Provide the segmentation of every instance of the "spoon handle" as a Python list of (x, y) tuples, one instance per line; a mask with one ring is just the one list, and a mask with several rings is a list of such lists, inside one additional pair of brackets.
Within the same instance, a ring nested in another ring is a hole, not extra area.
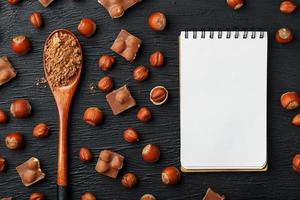
[(59, 108), (59, 123), (58, 154), (58, 168), (57, 175), (58, 195), (58, 200), (68, 200), (67, 196), (68, 174), (68, 162), (67, 157), (68, 153), (67, 138), (68, 134), (67, 133), (68, 129), (68, 125), (69, 105), (65, 105)]

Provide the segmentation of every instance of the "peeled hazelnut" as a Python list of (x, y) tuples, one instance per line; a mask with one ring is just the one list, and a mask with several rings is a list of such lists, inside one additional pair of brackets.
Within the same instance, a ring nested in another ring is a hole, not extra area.
[(27, 37), (23, 35), (19, 35), (19, 36), (14, 37), (11, 43), (11, 48), (13, 52), (19, 55), (22, 55), (28, 53), (31, 48), (31, 43)]
[(34, 192), (30, 195), (29, 200), (43, 200), (44, 199), (44, 195), (40, 192)]
[(23, 99), (18, 99), (14, 101), (13, 101), (10, 107), (10, 111), (12, 115), (16, 118), (26, 118), (30, 116), (31, 112), (31, 106), (29, 102), (27, 100)]
[(230, 8), (236, 10), (240, 9), (244, 4), (244, 0), (227, 0), (227, 3)]
[(5, 169), (5, 160), (0, 154), (0, 172), (3, 172)]
[(49, 132), (49, 128), (47, 124), (41, 123), (40, 123), (36, 125), (33, 130), (33, 136), (37, 138), (43, 138), (47, 136), (48, 136)]
[(123, 133), (123, 136), (124, 140), (130, 143), (134, 143), (138, 141), (139, 139), (139, 135), (136, 130), (132, 128), (130, 128), (126, 129)]
[(161, 104), (165, 103), (168, 98), (168, 91), (165, 87), (161, 86), (157, 86), (153, 88), (150, 93), (150, 101), (155, 105), (163, 105)]
[(137, 119), (142, 122), (147, 122), (151, 120), (152, 115), (150, 110), (146, 107), (141, 107), (137, 113)]
[(117, 102), (120, 102), (118, 103), (123, 104), (127, 102), (129, 98), (127, 91), (122, 90), (117, 93), (115, 99), (116, 97)]
[(81, 199), (82, 200), (96, 200), (96, 198), (93, 193), (89, 192), (86, 192), (82, 194)]
[(98, 85), (99, 90), (103, 92), (108, 93), (113, 89), (114, 83), (112, 78), (108, 76), (105, 76), (99, 80)]
[(167, 22), (166, 18), (164, 14), (160, 12), (157, 12), (153, 13), (149, 16), (148, 21), (148, 25), (149, 23), (150, 28), (156, 31), (161, 31), (165, 29)]
[(293, 117), (292, 122), (293, 125), (300, 126), (300, 114), (297, 114), (297, 115)]
[(0, 124), (4, 124), (7, 123), (8, 118), (6, 113), (4, 111), (0, 110)]
[(291, 1), (287, 0), (289, 1), (282, 1), (280, 5), (280, 10), (282, 13), (289, 14), (294, 12), (297, 7), (295, 3)]
[(151, 66), (156, 67), (161, 67), (164, 63), (164, 56), (162, 52), (158, 51), (157, 51), (153, 53), (152, 53), (150, 57), (149, 61), (151, 65)]
[(151, 194), (145, 194), (139, 199), (142, 200), (156, 200), (156, 198)]
[(137, 67), (136, 67), (133, 72), (133, 79), (137, 81), (143, 81), (147, 79), (149, 75), (149, 71), (148, 68), (142, 65), (141, 65)]
[(84, 147), (83, 147), (80, 149), (79, 156), (81, 160), (81, 161), (85, 162), (89, 162), (91, 161), (93, 157), (91, 152), (88, 148)]
[(35, 181), (37, 177), (37, 175), (36, 171), (30, 170), (26, 170), (23, 174), (22, 179), (23, 177), (22, 181), (23, 179), (24, 183), (31, 183)]
[(98, 65), (99, 63), (99, 68), (104, 71), (108, 71), (112, 66), (115, 62), (115, 58), (113, 56), (107, 55), (102, 55), (99, 59)]
[(279, 44), (283, 44), (290, 43), (291, 42), (293, 38), (293, 34), (290, 29), (286, 28), (283, 28), (279, 29), (276, 33), (275, 38), (276, 42), (281, 43)]
[(94, 21), (88, 18), (83, 18), (80, 22), (77, 28), (80, 34), (85, 37), (90, 37), (95, 34), (96, 29), (96, 25)]
[(83, 116), (83, 120), (88, 124), (92, 126), (96, 126), (100, 124), (103, 120), (103, 114), (102, 110), (98, 109), (100, 108), (95, 107), (91, 107), (86, 109)]
[(43, 24), (43, 21), (42, 16), (39, 12), (35, 12), (33, 13), (29, 16), (29, 20), (31, 24), (34, 28), (41, 28)]
[(19, 3), (21, 1), (19, 0), (7, 0), (8, 3), (12, 5), (15, 5)]
[(300, 173), (300, 154), (296, 154), (293, 159), (292, 163), (294, 171)]
[(295, 92), (287, 92), (280, 96), (282, 97), (280, 98), (282, 107), (288, 110), (292, 110), (298, 107), (300, 103), (300, 99), (299, 95)]
[(136, 185), (138, 181), (138, 179), (135, 174), (131, 173), (126, 173), (122, 178), (121, 182), (123, 186), (129, 189), (130, 189), (136, 186)]
[(173, 185), (179, 183), (181, 179), (181, 174), (179, 170), (175, 167), (166, 167), (163, 171), (161, 176), (162, 180), (163, 183), (167, 185)]
[(22, 134), (17, 132), (12, 132), (14, 133), (10, 133), (5, 136), (5, 143), (7, 148), (13, 150), (14, 150), (22, 148), (23, 144), (23, 136)]
[(142, 153), (143, 160), (150, 163), (154, 163), (158, 161), (160, 157), (160, 151), (159, 147), (153, 144), (149, 144), (147, 145), (143, 148)]

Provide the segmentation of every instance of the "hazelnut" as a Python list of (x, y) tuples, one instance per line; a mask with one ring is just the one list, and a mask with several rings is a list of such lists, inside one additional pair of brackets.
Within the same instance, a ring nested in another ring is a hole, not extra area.
[(26, 170), (23, 174), (22, 176), (24, 183), (29, 184), (27, 183), (31, 183), (35, 181), (37, 177), (37, 175), (36, 171), (30, 170)]
[(151, 111), (146, 107), (142, 107), (138, 110), (137, 115), (137, 119), (142, 122), (147, 122), (151, 120), (152, 114), (151, 116)]
[(5, 169), (5, 160), (0, 154), (0, 172), (3, 172)]
[(17, 132), (12, 132), (14, 133), (10, 133), (5, 136), (5, 143), (7, 148), (13, 150), (14, 150), (22, 148), (23, 144), (23, 136), (22, 134)]
[(81, 161), (85, 162), (89, 162), (91, 161), (93, 157), (91, 152), (88, 148), (84, 147), (83, 147), (80, 149), (79, 156), (81, 160)]
[(136, 67), (133, 72), (133, 79), (137, 81), (143, 81), (147, 79), (149, 75), (149, 71), (148, 68), (142, 65), (141, 65), (137, 67)]
[(287, 92), (283, 94), (282, 94), (280, 99), (281, 101), (281, 103), (282, 107), (288, 110), (292, 110), (298, 107), (300, 103), (300, 99), (299, 95), (295, 92)]
[(21, 0), (7, 0), (9, 4), (14, 5), (18, 4), (20, 1)]
[(26, 118), (30, 116), (32, 107), (28, 101), (24, 99), (18, 99), (14, 101), (13, 101), (10, 107), (10, 111), (12, 115), (16, 118)]
[(7, 123), (8, 118), (6, 113), (4, 111), (0, 110), (0, 124), (4, 124)]
[(127, 91), (122, 90), (118, 92), (117, 93), (115, 98), (116, 100), (119, 104), (123, 104), (127, 102), (129, 98), (128, 93)]
[(294, 12), (297, 7), (295, 3), (291, 1), (287, 0), (288, 1), (282, 1), (280, 5), (280, 11), (285, 14), (289, 14)]
[(152, 53), (150, 57), (149, 61), (151, 65), (151, 66), (156, 67), (161, 67), (164, 63), (164, 56), (162, 52), (158, 51), (157, 51), (153, 53)]
[(123, 186), (129, 189), (134, 188), (136, 185), (138, 181), (138, 179), (135, 174), (131, 173), (126, 173), (122, 178), (121, 182)]
[(124, 140), (130, 143), (134, 143), (138, 141), (139, 141), (139, 136), (138, 132), (134, 129), (133, 128), (129, 128), (127, 129), (123, 132), (123, 136)]
[(227, 0), (227, 3), (230, 8), (234, 10), (238, 10), (239, 9), (243, 6), (245, 1), (243, 0)]
[(93, 193), (89, 192), (86, 192), (82, 194), (81, 199), (82, 200), (96, 200), (96, 198)]
[(166, 167), (162, 172), (161, 179), (162, 177), (162, 182), (167, 185), (173, 185), (179, 183), (181, 179), (181, 174), (179, 170), (175, 167)]
[(44, 195), (40, 192), (34, 192), (30, 195), (29, 200), (43, 200), (44, 199)]
[(298, 126), (300, 126), (300, 114), (298, 114), (294, 116), (292, 120), (292, 124)]
[(77, 28), (80, 34), (85, 37), (90, 37), (95, 33), (96, 29), (96, 25), (94, 21), (88, 18), (83, 18), (80, 22)]
[(151, 194), (145, 194), (139, 199), (142, 200), (156, 200), (156, 198)]
[(43, 123), (40, 123), (36, 125), (33, 130), (33, 136), (37, 138), (43, 138), (49, 135), (49, 129), (48, 125)]
[(100, 124), (103, 120), (103, 114), (102, 110), (96, 107), (91, 107), (86, 109), (83, 116), (83, 120), (88, 124), (92, 126), (96, 126)]
[(276, 32), (275, 39), (277, 43), (284, 44), (289, 43), (291, 42), (293, 38), (293, 34), (290, 29), (286, 28), (282, 28), (280, 29)]
[(293, 159), (292, 163), (294, 171), (300, 173), (300, 154), (296, 154)]
[(31, 48), (31, 43), (27, 37), (23, 35), (19, 35), (19, 36), (14, 37), (11, 43), (11, 48), (13, 52), (19, 55), (21, 55), (25, 54), (29, 52)]
[(143, 160), (150, 163), (154, 163), (158, 161), (160, 157), (160, 151), (159, 147), (153, 144), (149, 144), (147, 145), (143, 148), (142, 153)]
[(98, 65), (99, 63), (99, 68), (104, 71), (108, 71), (112, 66), (115, 62), (115, 58), (113, 56), (107, 55), (102, 55), (99, 59)]
[(98, 85), (99, 90), (103, 92), (108, 93), (113, 89), (114, 83), (112, 78), (108, 76), (105, 76), (99, 80)]
[(36, 12), (32, 13), (29, 17), (29, 20), (31, 24), (34, 28), (38, 28), (37, 29), (42, 27), (43, 23), (42, 15), (38, 12)]
[(160, 12), (155, 12), (151, 14), (148, 19), (148, 23), (151, 29), (157, 31), (161, 31), (165, 29), (167, 22), (166, 18), (164, 14)]
[(163, 105), (161, 104), (165, 103), (168, 98), (168, 91), (165, 87), (161, 86), (157, 86), (153, 88), (150, 93), (150, 101), (155, 105)]

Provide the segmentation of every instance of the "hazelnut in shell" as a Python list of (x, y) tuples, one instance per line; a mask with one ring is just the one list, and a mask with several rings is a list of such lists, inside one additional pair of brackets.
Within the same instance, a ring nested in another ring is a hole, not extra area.
[(142, 65), (141, 65), (137, 67), (136, 67), (133, 72), (133, 79), (137, 81), (141, 82), (145, 80), (149, 77), (149, 69), (146, 67)]
[(158, 51), (155, 52), (150, 55), (149, 61), (151, 65), (152, 66), (156, 68), (160, 67), (164, 65), (164, 56), (162, 52)]
[(5, 112), (2, 110), (0, 110), (0, 124), (4, 124), (7, 123), (8, 118), (6, 112)]
[(275, 37), (275, 39), (277, 43), (284, 44), (290, 43), (293, 39), (294, 36), (293, 35), (292, 31), (290, 29), (286, 28), (281, 28), (276, 32)]
[(39, 192), (33, 192), (32, 194), (31, 192), (31, 196), (30, 194), (29, 200), (43, 200), (44, 198), (44, 197), (43, 193)]
[(86, 192), (82, 194), (81, 199), (82, 200), (96, 200), (96, 198), (94, 194), (90, 192)]
[(140, 121), (145, 123), (150, 121), (152, 117), (151, 111), (146, 107), (142, 107), (138, 110), (137, 115), (137, 119)]
[(175, 167), (171, 166), (172, 167), (166, 167), (162, 172), (161, 179), (162, 177), (162, 182), (167, 185), (174, 185), (180, 182), (181, 178), (181, 174), (179, 170)]
[(300, 154), (296, 154), (293, 159), (292, 164), (293, 168), (295, 172), (300, 173)]
[(43, 123), (40, 123), (36, 125), (33, 130), (33, 136), (37, 138), (43, 138), (48, 136), (49, 134), (49, 128), (47, 124)]
[(282, 94), (280, 98), (280, 100), (282, 107), (288, 110), (292, 110), (297, 108), (299, 106), (300, 102), (300, 95), (299, 97), (298, 93), (294, 92), (287, 92), (283, 94)]
[(25, 36), (24, 35), (20, 35), (15, 37), (14, 37), (11, 43), (11, 48), (13, 52), (19, 55), (23, 55), (27, 53), (31, 50), (31, 43), (29, 39)]
[(89, 162), (91, 161), (93, 157), (91, 152), (88, 148), (84, 147), (83, 147), (81, 148), (80, 149), (79, 156), (81, 161), (85, 162)]
[(142, 153), (143, 160), (150, 163), (154, 163), (158, 161), (160, 157), (160, 151), (159, 147), (153, 144), (149, 144), (147, 145), (143, 148)]
[(80, 34), (83, 36), (88, 38), (92, 36), (96, 31), (96, 23), (92, 20), (88, 18), (83, 18), (80, 22), (77, 28)]
[(96, 126), (100, 124), (103, 120), (103, 114), (102, 110), (96, 107), (91, 107), (86, 109), (83, 115), (83, 120), (88, 124), (92, 126)]
[(10, 111), (12, 115), (16, 118), (20, 119), (22, 118), (26, 118), (30, 116), (32, 107), (28, 101), (29, 100), (23, 99), (18, 99), (14, 101), (13, 101), (10, 107)]
[(134, 143), (138, 141), (139, 141), (139, 136), (138, 132), (134, 129), (133, 128), (129, 128), (127, 129), (123, 132), (123, 136), (124, 140), (128, 142), (129, 143)]
[(156, 200), (156, 197), (154, 195), (150, 194), (145, 194), (139, 199), (142, 200)]
[(99, 67), (102, 71), (108, 71), (112, 66), (115, 62), (115, 58), (113, 56), (107, 55), (102, 55), (99, 59), (98, 63)]
[(157, 31), (161, 31), (165, 29), (167, 22), (166, 17), (163, 13), (159, 12), (155, 12), (151, 14), (148, 19), (148, 23), (151, 29)]
[(238, 10), (239, 9), (244, 5), (245, 1), (246, 0), (227, 0), (227, 3), (230, 8), (234, 10)]
[(98, 85), (99, 90), (103, 92), (108, 93), (112, 90), (114, 86), (114, 82), (112, 78), (108, 76), (105, 76), (99, 80)]
[(7, 148), (11, 150), (15, 150), (19, 149), (23, 147), (23, 141), (24, 139), (22, 134), (17, 132), (13, 132), (8, 134), (5, 136), (5, 144)]
[(121, 182), (123, 186), (129, 189), (134, 188), (137, 184), (138, 180), (137, 176), (133, 173), (126, 173), (122, 178)]

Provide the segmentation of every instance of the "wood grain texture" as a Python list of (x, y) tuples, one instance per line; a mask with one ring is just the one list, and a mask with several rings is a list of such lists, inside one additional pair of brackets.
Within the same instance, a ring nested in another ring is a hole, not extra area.
[[(100, 200), (129, 200), (138, 199), (144, 193), (152, 193), (160, 199), (169, 200), (201, 199), (209, 185), (232, 200), (283, 200), (300, 200), (300, 176), (292, 172), (291, 161), (294, 154), (300, 151), (300, 129), (290, 124), (291, 117), (300, 110), (286, 112), (280, 107), (279, 100), (280, 95), (287, 90), (300, 91), (299, 77), (300, 67), (299, 47), (300, 29), (299, 25), (300, 12), (290, 15), (283, 15), (278, 10), (279, 1), (269, 0), (248, 0), (246, 7), (237, 12), (228, 9), (224, 0), (146, 0), (130, 9), (121, 19), (112, 20), (104, 9), (94, 0), (81, 0), (76, 2), (71, 0), (57, 0), (48, 8), (44, 8), (35, 0), (24, 0), (19, 6), (10, 6), (4, 1), (0, 1), (0, 55), (7, 55), (18, 72), (17, 78), (0, 88), (0, 108), (8, 111), (11, 100), (22, 97), (28, 98), (33, 105), (33, 115), (30, 119), (18, 120), (11, 117), (8, 124), (0, 127), (1, 140), (9, 131), (19, 131), (25, 134), (26, 146), (22, 151), (8, 151), (2, 141), (0, 145), (0, 153), (7, 158), (8, 169), (0, 175), (0, 197), (13, 195), (18, 200), (28, 199), (31, 191), (40, 191), (46, 194), (48, 199), (56, 199), (56, 162), (57, 158), (58, 118), (55, 103), (49, 88), (36, 86), (37, 79), (43, 76), (43, 46), (47, 36), (55, 29), (64, 28), (71, 30), (78, 36), (82, 46), (85, 60), (82, 77), (75, 95), (70, 114), (69, 129), (69, 174), (72, 199), (80, 199), (80, 195), (86, 191), (93, 191)], [(169, 187), (161, 184), (160, 174), (163, 167), (171, 165), (179, 166), (179, 104), (178, 39), (179, 31), (187, 29), (193, 29), (207, 28), (265, 30), (269, 31), (268, 90), (268, 149), (269, 171), (265, 173), (210, 173), (184, 174), (181, 185)], [(105, 74), (112, 76), (117, 87), (127, 83), (139, 105), (119, 116), (113, 116), (103, 93), (89, 91), (89, 85), (98, 81)], [(99, 152), (106, 148), (119, 152), (127, 158), (122, 174), (128, 171), (135, 172), (140, 179), (137, 189), (127, 190), (121, 186), (120, 179), (114, 180), (97, 174), (94, 169)], [(135, 61), (131, 64), (110, 51), (110, 47), (122, 27), (143, 40), (143, 45)], [(14, 168), (32, 156), (38, 157), (46, 174), (45, 180), (28, 188), (23, 186)], [(132, 80), (131, 76), (134, 66), (141, 64), (148, 65), (148, 56), (155, 50), (162, 50), (166, 56), (166, 65), (159, 69), (150, 68), (150, 79), (142, 83), (138, 83)], [(26, 34), (33, 43), (33, 51), (25, 56), (15, 56), (9, 48), (12, 37), (18, 34)], [(82, 121), (83, 110), (90, 106), (98, 106), (103, 109), (105, 116), (104, 124), (93, 129)], [(152, 31), (147, 26), (147, 17), (154, 11), (163, 11), (168, 16), (168, 28), (160, 34)], [(162, 157), (158, 164), (150, 165), (141, 160), (141, 148), (149, 143), (155, 143), (161, 147)], [(170, 98), (167, 104), (160, 107), (153, 106), (148, 98), (151, 88), (157, 85), (164, 85), (169, 90)], [(81, 37), (75, 29), (81, 18), (86, 16), (94, 19), (98, 26), (97, 34), (89, 39)], [(290, 27), (296, 35), (295, 41), (287, 45), (276, 44), (273, 40), (275, 30), (283, 26)], [(104, 73), (99, 70), (96, 63), (100, 54), (108, 53), (117, 57), (117, 63), (110, 71)], [(126, 144), (122, 138), (122, 131), (128, 127), (135, 127), (141, 133), (141, 142), (136, 145)], [(32, 137), (32, 129), (35, 124), (41, 122), (49, 123), (52, 134), (47, 138), (38, 140)], [(153, 111), (153, 120), (147, 124), (141, 124), (136, 120), (135, 115), (139, 106), (147, 106)], [(42, 30), (35, 30), (29, 25), (28, 16), (35, 11), (41, 11), (46, 24)], [(78, 157), (79, 149), (83, 146), (89, 147), (94, 155), (94, 162), (87, 164), (81, 163)]]

